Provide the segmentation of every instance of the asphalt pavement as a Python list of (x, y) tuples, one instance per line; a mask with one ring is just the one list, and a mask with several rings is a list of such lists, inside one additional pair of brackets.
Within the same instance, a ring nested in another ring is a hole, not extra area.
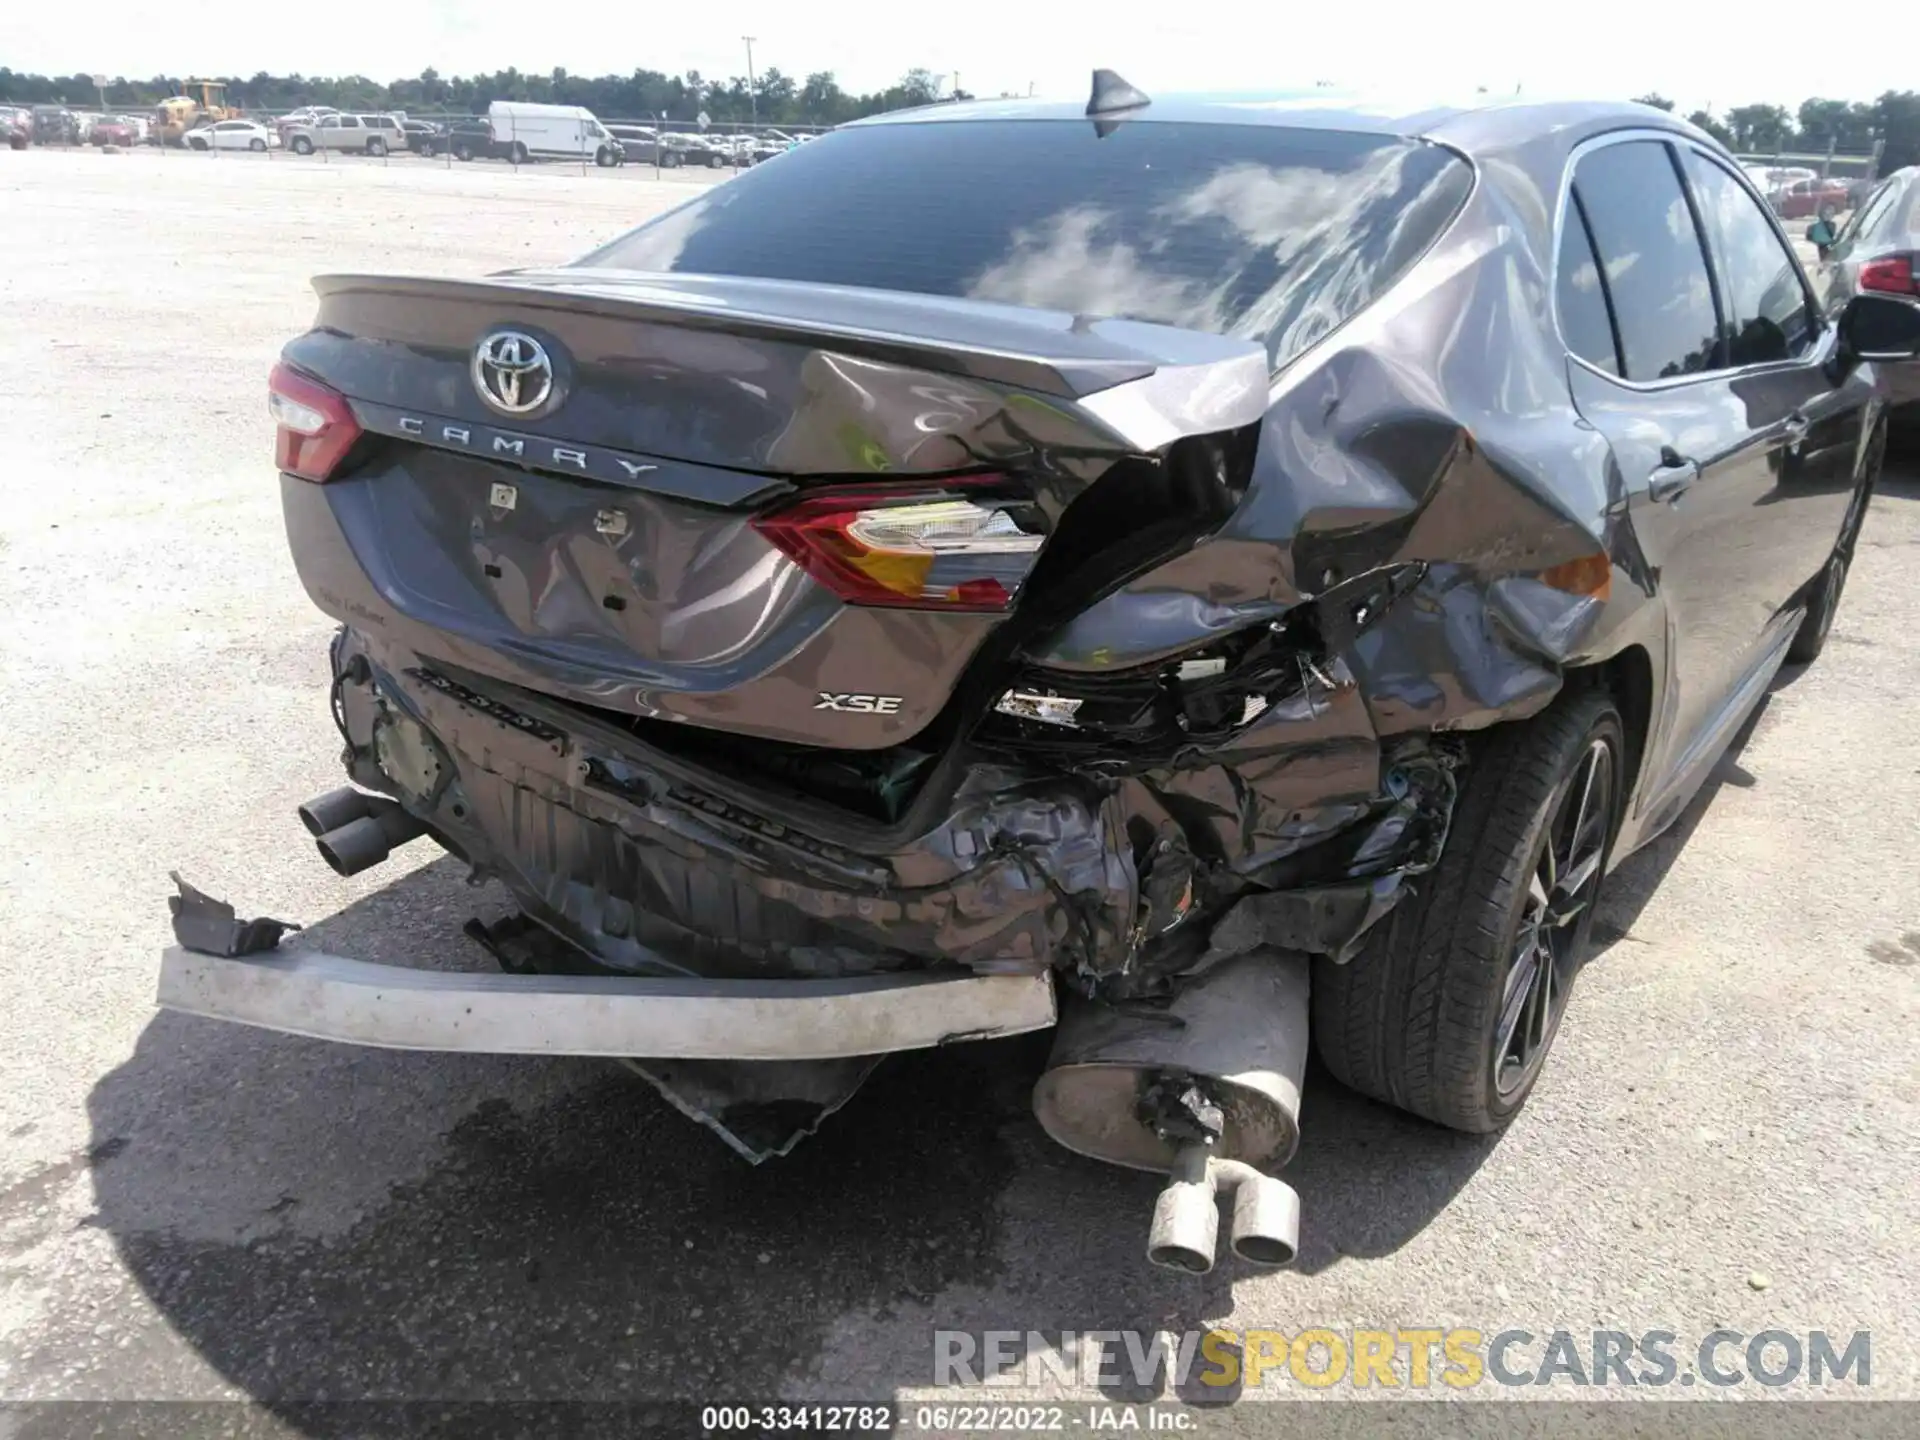
[[(0, 157), (0, 712), (0, 1400), (255, 1399), (236, 1427), (305, 1430), (296, 1402), (319, 1399), (920, 1398), (931, 1392), (934, 1330), (1429, 1327), (1872, 1332), (1872, 1397), (1920, 1396), (1920, 1051), (1920, 643), (1920, 464), (1898, 456), (1871, 511), (1828, 655), (1782, 681), (1681, 824), (1613, 877), (1600, 918), (1602, 939), (1533, 1103), (1504, 1137), (1463, 1138), (1358, 1099), (1311, 1071), (1293, 1181), (1304, 1200), (1304, 1248), (1294, 1270), (1179, 1277), (1147, 1268), (1141, 1251), (1155, 1183), (1057, 1150), (1026, 1109), (1044, 1039), (889, 1060), (857, 1099), (788, 1159), (752, 1169), (613, 1063), (362, 1052), (158, 1012), (151, 1004), (172, 868), (243, 910), (308, 923), (307, 941), (366, 958), (479, 968), (460, 923), (505, 903), (420, 846), (352, 881), (327, 871), (293, 817), (296, 803), (340, 781), (323, 680), (330, 623), (306, 602), (284, 548), (263, 383), (280, 344), (312, 319), (311, 273), (378, 270), (465, 274), (569, 259), (687, 195), (691, 180), (474, 167), (32, 151)], [(1719, 1396), (1805, 1398), (1748, 1382)]]

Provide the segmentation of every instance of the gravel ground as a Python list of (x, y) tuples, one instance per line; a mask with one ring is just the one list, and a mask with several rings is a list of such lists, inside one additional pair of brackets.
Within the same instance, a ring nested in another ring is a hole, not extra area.
[(568, 259), (684, 195), (695, 179), (480, 167), (27, 152), (0, 156), (0, 317), (7, 389), (0, 433), (0, 696), (0, 995), (0, 1399), (256, 1397), (281, 1409), (243, 1412), (270, 1428), (306, 1398), (916, 1396), (930, 1383), (934, 1328), (1415, 1327), (1594, 1329), (1872, 1331), (1872, 1396), (1918, 1395), (1920, 991), (1919, 599), (1911, 585), (1920, 529), (1920, 467), (1899, 461), (1875, 502), (1828, 657), (1780, 685), (1684, 822), (1615, 877), (1602, 916), (1607, 948), (1583, 978), (1554, 1060), (1526, 1114), (1497, 1141), (1452, 1136), (1356, 1099), (1311, 1073), (1295, 1182), (1307, 1217), (1297, 1269), (1180, 1279), (1140, 1258), (1153, 1182), (1073, 1158), (1044, 1140), (1025, 1105), (1045, 1045), (1009, 1044), (889, 1061), (855, 1102), (789, 1160), (753, 1171), (611, 1064), (365, 1053), (155, 1012), (150, 1001), (172, 867), (243, 908), (313, 923), (328, 948), (378, 958), (472, 965), (459, 922), (486, 903), (422, 850), (350, 882), (328, 873), (293, 819), (295, 803), (339, 781), (321, 679), (329, 624), (306, 603), (283, 547), (262, 385), (279, 344), (311, 319), (310, 273), (368, 269), (463, 273)]

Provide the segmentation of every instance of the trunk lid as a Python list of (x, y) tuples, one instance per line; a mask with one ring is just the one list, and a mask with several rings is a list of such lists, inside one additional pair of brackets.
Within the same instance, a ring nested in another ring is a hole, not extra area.
[(351, 624), (389, 615), (419, 648), (607, 711), (673, 719), (810, 745), (876, 750), (905, 741), (938, 715), (981, 646), (1010, 616), (1022, 581), (1070, 505), (1121, 462), (1155, 456), (1179, 436), (1231, 430), (1256, 420), (1266, 400), (1266, 352), (1255, 343), (1150, 324), (1093, 320), (1005, 305), (779, 281), (566, 268), (466, 281), (322, 276), (316, 327), (286, 347), (285, 361), (345, 397), (367, 437), (343, 471), (319, 488), (288, 480), (296, 558), (318, 604)]

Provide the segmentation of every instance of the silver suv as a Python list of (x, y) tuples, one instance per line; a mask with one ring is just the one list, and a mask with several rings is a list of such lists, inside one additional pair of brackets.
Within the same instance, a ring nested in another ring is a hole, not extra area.
[(382, 157), (393, 150), (406, 148), (403, 127), (392, 115), (356, 114), (330, 114), (290, 128), (287, 138), (288, 148), (297, 154), (308, 155), (318, 149), (357, 152)]

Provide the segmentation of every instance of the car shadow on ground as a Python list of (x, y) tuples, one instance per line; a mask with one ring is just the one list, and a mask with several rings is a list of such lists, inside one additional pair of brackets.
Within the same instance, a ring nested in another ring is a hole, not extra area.
[[(165, 1322), (228, 1382), (299, 1423), (297, 1404), (322, 1397), (699, 1399), (772, 1395), (799, 1382), (836, 1397), (890, 1398), (900, 1387), (931, 1383), (934, 1327), (1183, 1330), (1230, 1313), (1233, 1282), (1252, 1273), (1229, 1258), (1208, 1277), (1175, 1276), (1144, 1263), (1145, 1233), (1158, 1179), (1086, 1161), (1053, 1146), (1030, 1117), (1029, 1089), (1046, 1061), (1045, 1035), (891, 1058), (851, 1103), (789, 1157), (752, 1168), (611, 1062), (409, 1055), (355, 1050), (163, 1012), (89, 1098), (94, 1215)], [(1299, 1267), (1317, 1272), (1344, 1256), (1386, 1256), (1424, 1228), (1478, 1168), (1493, 1142), (1444, 1132), (1353, 1096), (1310, 1071), (1300, 1154), (1287, 1170), (1307, 1214)], [(425, 915), (452, 937), (471, 903), (451, 861), (436, 862), (311, 928), (301, 944), (395, 959)], [(901, 1317), (859, 1355), (842, 1355), (828, 1342), (839, 1319)], [(116, 1393), (142, 1393), (138, 1359), (116, 1360)], [(57, 1318), (40, 1348), (49, 1363), (74, 1341)]]

